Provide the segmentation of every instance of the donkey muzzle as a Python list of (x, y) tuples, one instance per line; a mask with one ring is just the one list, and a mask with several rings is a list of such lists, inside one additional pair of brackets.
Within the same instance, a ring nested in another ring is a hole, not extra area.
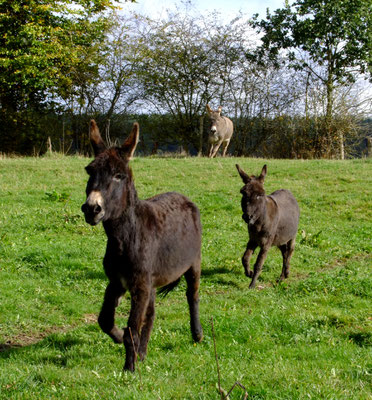
[(210, 142), (217, 142), (219, 138), (218, 139), (217, 131), (216, 127), (212, 127), (210, 130), (209, 134), (209, 138)]
[(87, 198), (86, 202), (82, 205), (81, 209), (84, 214), (86, 222), (93, 226), (99, 223), (103, 218), (105, 214), (103, 203), (103, 198), (100, 192), (96, 191), (92, 191)]
[(245, 212), (242, 216), (242, 218), (247, 224), (252, 225), (256, 222), (257, 218), (254, 214), (245, 214)]

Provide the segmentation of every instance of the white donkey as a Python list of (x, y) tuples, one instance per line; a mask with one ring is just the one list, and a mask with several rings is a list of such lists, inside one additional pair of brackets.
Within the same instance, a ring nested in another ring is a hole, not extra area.
[(220, 115), (223, 108), (220, 105), (217, 111), (213, 111), (207, 103), (206, 108), (208, 113), (211, 120), (210, 132), (209, 133), (209, 138), (208, 138), (210, 146), (209, 153), (209, 157), (211, 158), (215, 157), (222, 143), (222, 156), (224, 157), (226, 153), (227, 148), (233, 133), (233, 125), (232, 121), (228, 118)]

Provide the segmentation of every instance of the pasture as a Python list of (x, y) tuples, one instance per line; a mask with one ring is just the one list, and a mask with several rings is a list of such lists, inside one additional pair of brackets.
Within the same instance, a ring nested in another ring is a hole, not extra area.
[[(157, 298), (154, 328), (149, 343), (147, 360), (137, 365), (136, 373), (124, 372), (124, 345), (116, 345), (100, 329), (96, 321), (107, 282), (101, 265), (107, 239), (101, 225), (92, 227), (85, 223), (80, 207), (85, 200), (87, 158), (54, 156), (48, 158), (0, 158), (0, 399), (221, 399), (217, 387), (218, 377), (214, 349), (215, 338), (222, 388), (227, 392), (237, 380), (246, 388), (249, 399), (371, 399), (372, 387), (372, 255), (372, 160), (327, 161), (269, 160), (242, 158), (135, 158), (131, 163), (139, 198), (145, 198), (164, 191), (178, 191), (186, 195), (199, 206), (203, 225), (200, 315), (205, 337), (199, 345), (192, 342), (184, 281), (164, 299)], [(241, 260), (248, 240), (247, 227), (241, 217), (240, 203), (242, 182), (235, 168), (237, 162), (248, 174), (258, 174), (265, 163), (269, 166), (265, 182), (266, 194), (283, 187), (291, 190), (300, 205), (301, 215), (296, 247), (291, 262), (291, 276), (281, 284), (275, 283), (281, 272), (281, 253), (276, 247), (270, 250), (255, 290), (249, 290), (250, 279), (245, 277)], [(129, 309), (129, 295), (125, 296), (117, 311), (118, 326), (125, 326)], [(244, 399), (244, 390), (236, 386), (229, 399)], [(211, 323), (213, 317), (214, 336)]]

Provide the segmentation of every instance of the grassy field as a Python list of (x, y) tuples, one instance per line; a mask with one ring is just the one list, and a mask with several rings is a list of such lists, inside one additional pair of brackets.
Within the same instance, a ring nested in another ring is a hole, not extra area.
[[(157, 300), (155, 326), (150, 340), (148, 359), (139, 364), (135, 374), (122, 372), (125, 351), (101, 332), (96, 322), (106, 284), (102, 263), (106, 241), (102, 226), (90, 227), (84, 221), (80, 208), (85, 199), (86, 176), (84, 168), (89, 159), (53, 156), (44, 158), (0, 159), (0, 399), (220, 399), (213, 341), (215, 336), (222, 387), (227, 392), (237, 380), (245, 387), (249, 399), (372, 399), (372, 160), (324, 161), (181, 158), (136, 158), (132, 163), (138, 194), (142, 199), (164, 191), (179, 191), (190, 197), (200, 207), (203, 226), (203, 251), (200, 312), (205, 334), (203, 342), (196, 345), (191, 340), (184, 282), (165, 298)], [(281, 270), (281, 256), (279, 250), (271, 248), (256, 290), (247, 290), (251, 279), (245, 278), (240, 260), (248, 238), (246, 226), (241, 217), (239, 190), (243, 185), (234, 167), (237, 162), (249, 173), (259, 173), (264, 163), (268, 165), (265, 189), (268, 193), (282, 187), (291, 190), (300, 204), (301, 218), (290, 278), (283, 284), (275, 284)], [(118, 324), (125, 326), (130, 304), (127, 295), (118, 310)], [(244, 399), (245, 390), (236, 386), (229, 399)]]

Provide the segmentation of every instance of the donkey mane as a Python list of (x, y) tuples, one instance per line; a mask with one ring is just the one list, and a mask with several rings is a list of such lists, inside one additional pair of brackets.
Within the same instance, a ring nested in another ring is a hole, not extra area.
[[(104, 152), (100, 154), (85, 168), (88, 174), (96, 170), (101, 170), (108, 168), (108, 172), (113, 174), (115, 173), (122, 172), (126, 170), (126, 164), (123, 159), (121, 155), (122, 151), (119, 147), (111, 147)], [(127, 169), (131, 172), (131, 167)]]

